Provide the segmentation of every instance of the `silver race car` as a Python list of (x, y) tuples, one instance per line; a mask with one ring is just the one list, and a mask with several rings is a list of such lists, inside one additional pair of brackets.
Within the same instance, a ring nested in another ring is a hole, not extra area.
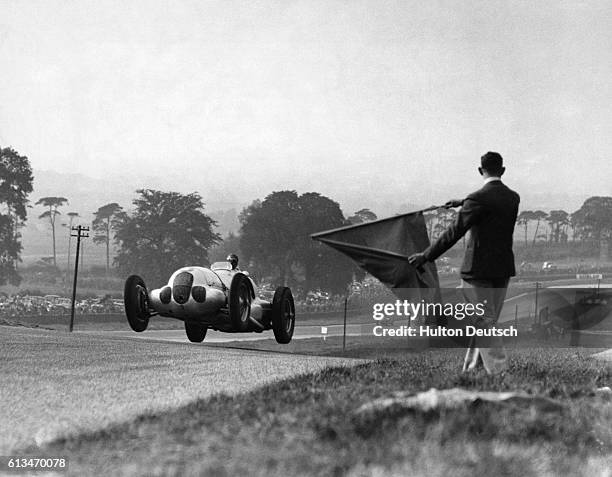
[(174, 318), (184, 321), (187, 338), (193, 342), (202, 342), (209, 328), (215, 330), (226, 332), (259, 332), (272, 329), (277, 342), (283, 344), (289, 343), (293, 335), (295, 323), (295, 307), (291, 290), (286, 287), (278, 287), (271, 302), (260, 297), (257, 286), (247, 273), (234, 268), (230, 262), (216, 262), (209, 268), (196, 266), (184, 267), (174, 272), (166, 285), (159, 289), (147, 290), (143, 279), (135, 274), (127, 278), (124, 289), (124, 302), (128, 323), (135, 332), (142, 332), (147, 328), (150, 318), (156, 315)]

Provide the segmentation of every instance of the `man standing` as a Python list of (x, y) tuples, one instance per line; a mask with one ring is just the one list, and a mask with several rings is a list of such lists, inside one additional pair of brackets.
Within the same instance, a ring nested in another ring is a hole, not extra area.
[[(463, 201), (449, 201), (445, 207), (457, 207), (462, 206), (453, 224), (430, 246), (424, 252), (411, 255), (408, 259), (410, 264), (419, 267), (428, 261), (433, 261), (449, 249), (469, 231), (470, 233), (461, 271), (463, 294), (471, 302), (485, 303), (485, 314), (476, 325), (480, 327), (491, 327), (497, 322), (503, 305), (510, 277), (515, 275), (514, 255), (512, 250), (514, 226), (516, 221), (520, 199), (519, 195), (501, 182), (501, 177), (505, 171), (502, 156), (495, 152), (487, 152), (481, 159), (481, 167), (477, 168), (484, 180), (483, 187), (469, 195)], [(502, 372), (507, 365), (505, 353), (500, 345), (490, 348), (478, 348), (476, 340), (472, 339), (465, 358), (463, 370), (476, 369), (481, 362), (488, 373)]]

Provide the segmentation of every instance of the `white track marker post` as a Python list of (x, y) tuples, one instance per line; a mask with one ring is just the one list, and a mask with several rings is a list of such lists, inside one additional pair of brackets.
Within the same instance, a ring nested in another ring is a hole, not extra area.
[(69, 328), (69, 332), (73, 331), (74, 318), (75, 312), (75, 305), (76, 295), (77, 279), (79, 263), (79, 254), (80, 250), (81, 238), (85, 238), (90, 236), (86, 233), (89, 232), (89, 227), (84, 227), (79, 225), (78, 227), (72, 227), (72, 231), (76, 231), (76, 235), (71, 236), (77, 237), (77, 244), (76, 251), (75, 268), (73, 282), (73, 288), (71, 308), (71, 316)]
[(541, 324), (539, 323), (538, 304), (538, 298), (539, 282), (536, 281), (535, 294), (535, 306), (534, 323)]
[(345, 296), (344, 305), (344, 312), (343, 333), (343, 353), (345, 352), (346, 344), (346, 336), (347, 316), (347, 312), (348, 296)]
[(518, 304), (516, 304), (515, 307), (515, 326), (518, 330)]
[(321, 333), (323, 336), (324, 342), (325, 340), (328, 332), (328, 328), (324, 326), (321, 326)]

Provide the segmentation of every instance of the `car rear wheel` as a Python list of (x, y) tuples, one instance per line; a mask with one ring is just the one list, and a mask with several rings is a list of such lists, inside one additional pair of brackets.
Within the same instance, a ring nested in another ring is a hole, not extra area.
[(272, 305), (272, 327), (276, 341), (281, 344), (286, 344), (290, 342), (294, 333), (295, 323), (295, 308), (294, 301), (291, 290), (286, 287), (278, 287), (275, 292)]
[(230, 319), (235, 330), (242, 332), (249, 330), (249, 319), (251, 308), (251, 300), (252, 298), (250, 285), (246, 276), (241, 273), (237, 273), (233, 278), (231, 283), (229, 295), (229, 309)]
[(196, 322), (185, 321), (185, 329), (187, 337), (188, 337), (189, 341), (199, 343), (203, 341), (206, 335), (207, 331), (207, 326)]
[(131, 275), (126, 280), (124, 288), (124, 301), (125, 311), (129, 325), (135, 332), (142, 332), (147, 328), (150, 316), (148, 293), (144, 282), (142, 278), (136, 275)]

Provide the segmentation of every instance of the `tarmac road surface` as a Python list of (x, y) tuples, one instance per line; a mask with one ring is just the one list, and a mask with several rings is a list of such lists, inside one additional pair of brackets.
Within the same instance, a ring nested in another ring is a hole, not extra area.
[(181, 343), (128, 339), (112, 333), (71, 333), (18, 327), (0, 326), (0, 400), (2, 407), (0, 414), (0, 455), (9, 455), (12, 451), (47, 442), (67, 433), (96, 430), (114, 423), (125, 421), (144, 413), (152, 413), (182, 406), (189, 402), (218, 393), (234, 394), (247, 391), (271, 381), (332, 366), (354, 365), (363, 361), (352, 359), (320, 357), (195, 346), (186, 342), (183, 333)]
[[(183, 329), (161, 330), (147, 330), (141, 333), (137, 333), (129, 330), (126, 325), (126, 330), (110, 331), (86, 331), (80, 332), (94, 335), (133, 338), (137, 338), (150, 341), (181, 342), (185, 343), (189, 342)], [(498, 323), (501, 324), (514, 322), (516, 316), (523, 319), (529, 314), (533, 313), (534, 305), (534, 293), (529, 292), (506, 299)], [(315, 325), (301, 324), (297, 321), (293, 339), (313, 338), (327, 336), (343, 336), (343, 324), (331, 323), (324, 325)], [(270, 339), (274, 339), (273, 332), (269, 330), (259, 333), (226, 333), (209, 330), (203, 343), (216, 343)], [(373, 325), (380, 324), (371, 319), (368, 323), (366, 317), (366, 323), (359, 324), (353, 323), (348, 323), (346, 329), (347, 336), (371, 335)], [(408, 325), (410, 321), (403, 319), (395, 319), (393, 326)], [(544, 306), (546, 295), (540, 290), (540, 305)], [(601, 326), (597, 326), (598, 334), (606, 331), (600, 331)], [(606, 323), (611, 319), (607, 318)]]
[[(128, 338), (135, 338), (152, 341), (163, 341), (189, 343), (184, 330), (180, 329), (173, 329), (171, 330), (149, 330), (139, 333), (134, 332), (130, 330), (110, 331), (106, 330), (102, 331), (85, 331), (77, 333), (99, 336), (119, 337)], [(260, 333), (228, 333), (211, 330), (208, 330), (206, 337), (202, 344), (211, 343), (219, 343), (241, 341), (250, 341), (266, 339), (275, 339), (272, 330), (264, 331)], [(322, 328), (326, 329), (325, 336), (342, 336), (343, 332), (343, 325), (333, 324), (328, 325), (311, 325), (295, 326), (293, 339), (299, 339), (323, 337)], [(347, 324), (347, 336), (351, 336), (362, 335), (367, 329), (365, 324)], [(195, 343), (190, 343), (193, 345), (199, 345)], [(278, 350), (282, 350), (281, 346)]]
[[(149, 330), (139, 333), (128, 330), (127, 325), (125, 330), (76, 331), (76, 332), (102, 336), (132, 338), (136, 338), (151, 341), (159, 341), (188, 343), (185, 331), (181, 329), (156, 330)], [(343, 324), (333, 323), (322, 325), (304, 325), (297, 323), (295, 329), (293, 339), (299, 339), (336, 336), (343, 336)], [(209, 330), (203, 343), (216, 343), (259, 340), (264, 339), (274, 339), (273, 332), (269, 330), (258, 333), (228, 333)], [(520, 306), (523, 310), (530, 306), (534, 298), (526, 293), (507, 300), (499, 321), (501, 323), (514, 320), (515, 309), (514, 305)], [(368, 323), (348, 323), (346, 329), (347, 336), (371, 335), (372, 325), (379, 324), (372, 320)], [(393, 324), (397, 326), (409, 324), (408, 320), (395, 320)]]

